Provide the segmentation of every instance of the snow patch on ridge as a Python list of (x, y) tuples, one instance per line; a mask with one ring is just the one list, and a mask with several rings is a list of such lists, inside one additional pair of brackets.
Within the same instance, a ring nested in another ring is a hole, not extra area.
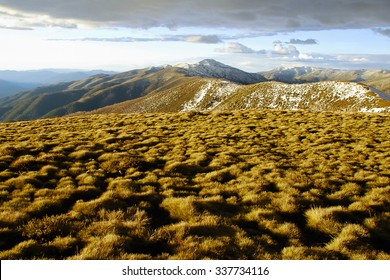
[[(337, 111), (372, 112), (390, 112), (390, 107), (381, 107), (380, 103), (381, 98), (366, 86), (357, 83), (328, 81), (324, 82), (303, 84), (287, 84), (276, 82), (271, 82), (248, 86), (249, 87), (239, 85), (223, 80), (210, 80), (200, 86), (198, 92), (194, 95), (192, 99), (183, 104), (181, 111), (187, 111), (196, 110), (203, 111), (231, 109), (264, 109), (262, 108), (289, 110), (298, 110), (303, 109), (315, 111), (324, 111), (322, 110)], [(233, 103), (228, 100), (232, 95), (236, 96)]]
[(215, 109), (218, 106), (224, 101), (232, 94), (234, 94), (239, 86), (236, 84), (224, 80), (222, 81), (210, 81), (199, 90), (195, 95), (193, 99), (183, 104), (181, 111), (183, 112), (195, 110), (203, 110), (207, 111)]
[(185, 112), (186, 111), (196, 110), (197, 109), (199, 105), (205, 97), (208, 92), (211, 88), (213, 83), (209, 82), (194, 96), (194, 98), (183, 105), (183, 109), (181, 111)]
[(275, 82), (266, 83), (266, 86), (256, 89), (252, 92), (248, 93), (243, 99), (244, 103), (240, 108), (244, 109), (263, 108), (295, 110), (302, 109), (306, 109), (318, 111), (323, 110), (348, 110), (364, 112), (385, 112), (390, 110), (390, 108), (375, 108), (379, 96), (375, 96), (371, 90), (367, 87), (356, 83), (329, 81), (325, 82), (306, 84), (287, 84)]

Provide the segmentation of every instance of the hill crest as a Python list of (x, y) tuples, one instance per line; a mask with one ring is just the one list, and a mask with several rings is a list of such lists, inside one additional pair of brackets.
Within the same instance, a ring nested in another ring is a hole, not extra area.
[(390, 100), (384, 100), (368, 87), (357, 83), (328, 81), (324, 82), (291, 85), (279, 82), (267, 82), (249, 85), (241, 85), (221, 79), (208, 79), (204, 78), (190, 81), (175, 88), (160, 92), (137, 99), (102, 108), (91, 113), (96, 113), (169, 112), (203, 111), (224, 110), (267, 109), (298, 110), (302, 109), (316, 111), (376, 112), (390, 112)]

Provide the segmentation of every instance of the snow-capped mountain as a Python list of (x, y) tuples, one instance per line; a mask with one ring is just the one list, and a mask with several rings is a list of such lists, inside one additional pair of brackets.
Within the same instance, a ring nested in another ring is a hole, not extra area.
[(242, 84), (250, 84), (262, 82), (268, 80), (260, 74), (256, 73), (248, 73), (241, 70), (224, 64), (219, 62), (212, 59), (206, 59), (194, 64), (179, 64), (175, 66), (180, 69), (179, 71), (184, 73), (189, 76), (197, 77), (218, 78), (227, 79), (227, 80)]

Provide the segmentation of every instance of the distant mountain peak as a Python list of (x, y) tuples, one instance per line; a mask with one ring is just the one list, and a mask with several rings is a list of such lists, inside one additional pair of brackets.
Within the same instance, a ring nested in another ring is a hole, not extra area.
[(195, 69), (200, 67), (215, 68), (221, 68), (219, 67), (228, 68), (235, 68), (230, 66), (229, 66), (213, 59), (205, 59), (195, 63), (181, 63), (174, 66), (176, 67), (186, 69)]
[(229, 66), (213, 59), (205, 59), (198, 62), (198, 65), (209, 66), (217, 66), (232, 67), (230, 66)]
[(174, 66), (178, 68), (189, 76), (196, 76), (210, 78), (221, 78), (226, 79), (230, 81), (242, 84), (252, 84), (267, 81), (261, 74), (254, 73), (250, 73), (246, 72), (234, 67), (227, 65), (213, 59), (205, 59), (193, 64), (184, 63)]

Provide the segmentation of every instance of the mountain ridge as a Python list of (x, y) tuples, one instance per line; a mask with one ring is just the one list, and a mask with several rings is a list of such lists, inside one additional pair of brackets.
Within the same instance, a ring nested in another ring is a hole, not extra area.
[[(0, 99), (0, 120), (4, 121), (30, 119), (60, 116), (82, 111), (89, 111), (117, 103), (141, 97), (156, 91), (162, 91), (177, 86), (185, 81), (198, 77), (197, 75), (209, 77), (223, 77), (240, 84), (246, 84), (249, 82), (259, 82), (267, 80), (259, 74), (247, 73), (239, 69), (210, 60), (205, 60), (199, 63), (197, 67), (189, 69), (169, 65), (132, 70), (114, 75), (97, 75), (78, 81), (39, 87), (30, 91), (23, 92), (8, 98)], [(56, 106), (47, 105), (48, 100), (64, 100), (63, 104), (55, 104)], [(204, 71), (206, 64), (213, 64), (213, 71)], [(204, 73), (194, 73), (194, 69), (199, 72), (202, 68)]]
[(140, 98), (135, 100), (131, 100), (109, 106), (90, 112), (90, 114), (111, 113), (132, 113), (139, 112), (144, 113), (167, 112), (203, 111), (222, 110), (265, 109), (275, 109), (290, 110), (309, 109), (313, 111), (381, 112), (390, 112), (390, 99), (386, 100), (382, 99), (368, 87), (357, 83), (328, 81), (306, 84), (300, 84), (292, 85), (279, 82), (267, 82), (249, 85), (240, 85), (219, 79), (209, 79), (205, 78), (187, 82), (178, 87)]
[(32, 88), (40, 86), (40, 84), (26, 83), (18, 82), (14, 82), (0, 79), (0, 98), (10, 96), (19, 92), (25, 91)]
[(258, 73), (249, 73), (233, 67), (224, 64), (215, 60), (211, 59), (206, 59), (194, 64), (179, 64), (175, 66), (181, 69), (181, 71), (185, 73), (190, 76), (194, 76), (212, 78), (220, 78), (238, 82), (242, 84), (251, 84), (255, 83), (264, 82), (268, 80), (262, 75)]
[(28, 70), (24, 71), (8, 70), (0, 70), (0, 98), (11, 96), (18, 93), (34, 89), (35, 88), (53, 84), (74, 81), (87, 78), (101, 73), (108, 74), (112, 74), (116, 73), (111, 71), (97, 70), (84, 71), (78, 70), (47, 69), (41, 70)]
[(341, 81), (360, 82), (373, 87), (381, 91), (390, 95), (390, 71), (381, 69), (377, 70), (367, 70), (363, 69), (359, 70), (345, 70), (325, 68), (303, 66), (301, 67), (279, 67), (269, 71), (260, 72), (260, 74), (270, 80), (278, 81), (288, 83), (303, 83), (325, 81)]
[[(327, 81), (337, 76), (337, 70), (320, 70), (313, 68), (303, 68), (292, 70), (280, 69), (273, 72), (249, 73), (231, 66), (210, 59), (206, 59), (194, 64), (186, 64), (154, 66), (115, 74), (99, 74), (80, 80), (43, 86), (8, 97), (0, 99), (0, 121), (25, 120), (61, 116), (78, 113), (114, 112), (121, 111), (132, 112), (131, 107), (136, 111), (150, 112), (163, 111), (202, 110), (218, 110), (277, 108), (296, 110), (300, 109), (387, 112), (390, 107), (387, 94), (373, 86), (354, 82)], [(376, 79), (384, 79), (385, 84), (388, 72), (382, 72), (382, 76), (378, 77), (379, 72), (373, 72), (369, 74)], [(296, 81), (291, 85), (278, 83), (281, 78)], [(310, 83), (302, 84), (300, 78), (306, 76)], [(249, 96), (259, 101), (255, 105), (248, 101)], [(313, 73), (318, 73), (319, 82), (315, 83)], [(342, 98), (342, 94), (350, 94), (347, 102)], [(266, 78), (274, 77), (273, 82)], [(297, 96), (300, 90), (303, 96)], [(354, 77), (348, 72), (349, 78)], [(345, 92), (339, 94), (340, 89)], [(341, 76), (346, 77), (343, 71)], [(274, 103), (267, 101), (273, 99)], [(318, 99), (315, 103), (312, 99)], [(364, 75), (364, 71), (359, 74)], [(251, 104), (247, 106), (242, 104)]]
[(88, 70), (84, 71), (82, 70), (60, 69), (43, 69), (41, 70), (24, 70), (20, 71), (16, 70), (0, 70), (0, 79), (5, 80), (10, 82), (23, 83), (30, 83), (42, 85), (45, 85), (62, 82), (66, 82), (83, 79), (92, 76), (103, 73), (108, 74), (117, 74), (113, 71), (97, 70)]

